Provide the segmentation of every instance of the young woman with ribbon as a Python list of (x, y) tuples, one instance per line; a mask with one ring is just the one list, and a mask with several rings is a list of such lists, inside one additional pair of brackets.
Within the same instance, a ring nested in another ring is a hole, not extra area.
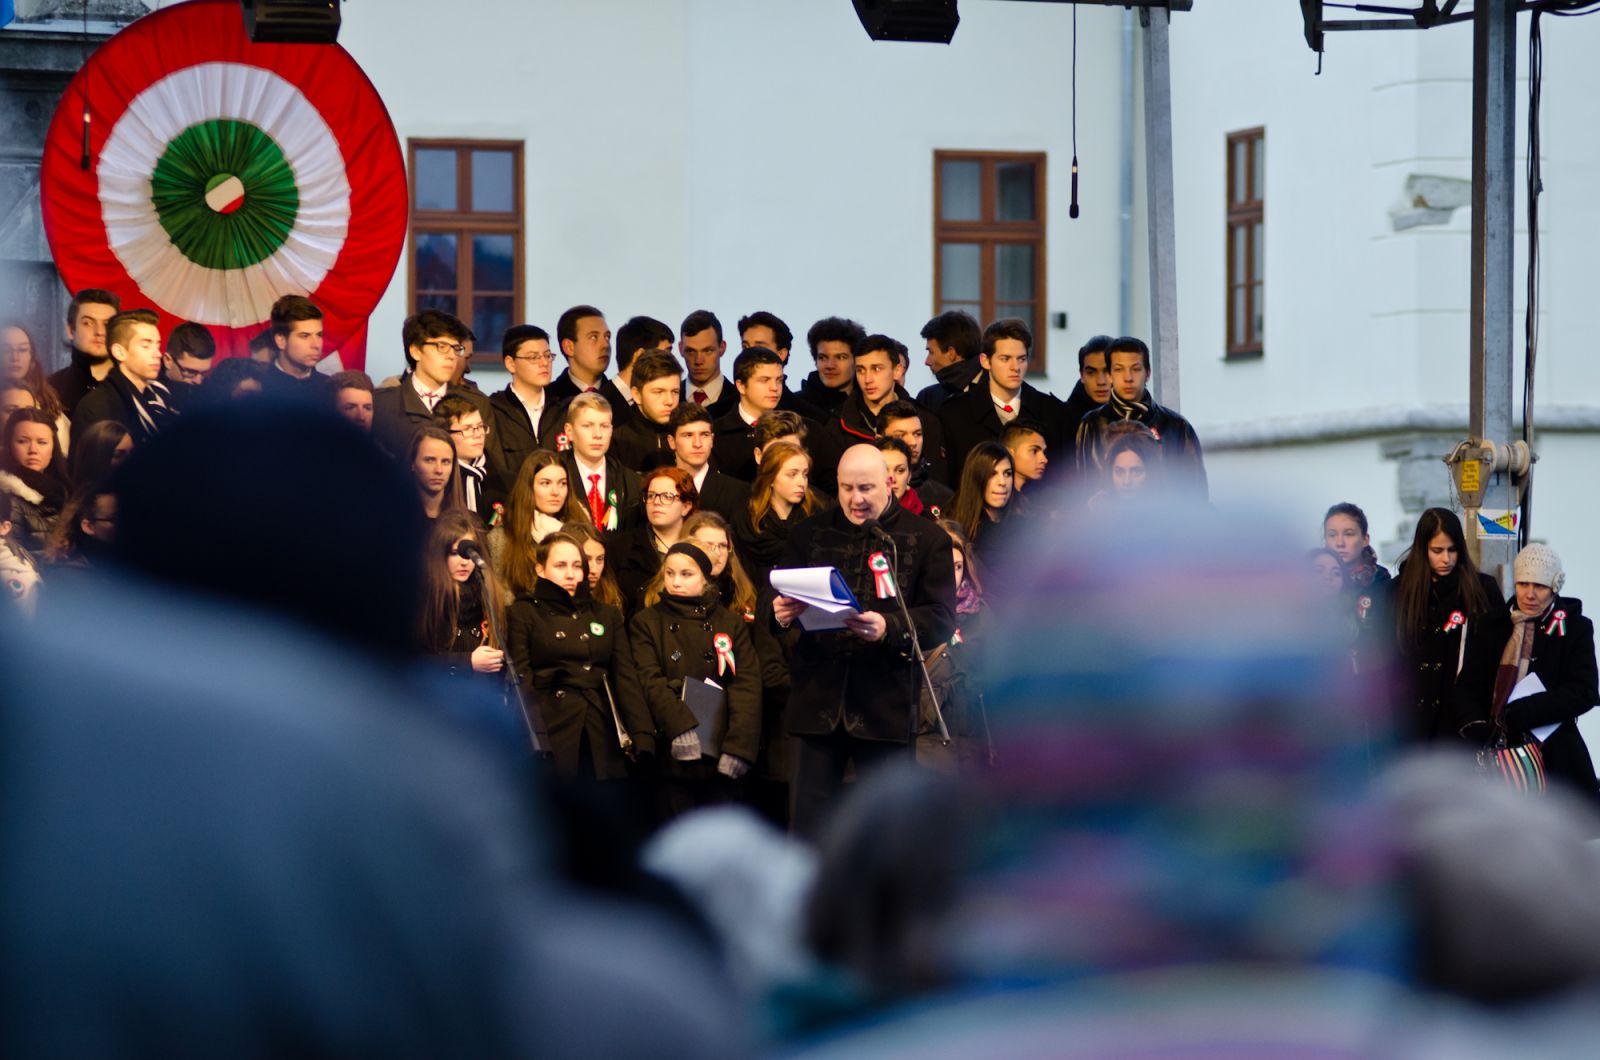
[(1456, 715), (1454, 689), (1469, 658), (1496, 653), (1504, 641), (1486, 620), (1504, 610), (1504, 600), (1495, 580), (1477, 570), (1468, 552), (1462, 525), (1455, 513), (1443, 508), (1429, 508), (1418, 518), (1411, 546), (1399, 564), (1393, 598), (1399, 669), (1410, 685), (1404, 692), (1411, 709), (1398, 719), (1403, 738), (1424, 742), (1459, 742), (1462, 727), (1473, 718)]
[[(654, 601), (630, 621), (628, 641), (636, 692), (652, 718), (659, 742), (670, 743), (671, 759), (661, 763), (658, 808), (663, 821), (701, 805), (731, 800), (737, 792), (729, 782), (742, 778), (758, 755), (761, 731), (761, 669), (746, 620), (722, 605), (713, 578), (713, 564), (707, 553), (692, 540), (673, 543), (646, 592)], [(709, 728), (698, 719), (687, 700), (699, 689), (686, 689), (686, 684), (713, 682), (721, 689), (722, 709)]]
[[(1543, 777), (1531, 766), (1505, 776), (1516, 787), (1530, 789), (1541, 786), (1545, 776), (1593, 799), (1598, 795), (1593, 762), (1575, 721), (1600, 699), (1592, 620), (1584, 616), (1581, 599), (1559, 595), (1566, 579), (1559, 556), (1548, 545), (1533, 543), (1523, 548), (1514, 561), (1515, 597), (1493, 630), (1500, 650), (1467, 662), (1481, 718), (1486, 716), (1490, 751), (1503, 742), (1512, 752), (1533, 744), (1542, 763)], [(1510, 761), (1506, 753), (1485, 754), (1484, 761), (1492, 767)]]

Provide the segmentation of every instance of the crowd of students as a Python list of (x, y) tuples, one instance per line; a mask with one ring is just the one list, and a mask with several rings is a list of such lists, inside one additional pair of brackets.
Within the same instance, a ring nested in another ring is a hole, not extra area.
[[(405, 373), (376, 384), (361, 371), (323, 375), (322, 312), (308, 298), (280, 298), (252, 358), (220, 360), (205, 328), (185, 323), (163, 336), (154, 312), (122, 308), (108, 291), (84, 290), (71, 302), (71, 363), (48, 378), (28, 327), (0, 323), (0, 574), (26, 607), (56, 567), (94, 567), (117, 529), (113, 469), (140, 444), (188, 409), (264, 397), (328, 407), (364, 431), (410, 475), (433, 532), (422, 560), (428, 602), (415, 623), (416, 650), (460, 678), (537, 709), (554, 771), (562, 777), (646, 781), (661, 820), (712, 801), (745, 800), (779, 822), (790, 815), (787, 705), (799, 631), (775, 621), (770, 572), (785, 563), (797, 527), (834, 505), (841, 457), (863, 443), (877, 448), (894, 505), (949, 538), (956, 622), (948, 641), (926, 645), (936, 703), (924, 695), (918, 757), (940, 769), (982, 768), (989, 762), (982, 693), (969, 653), (981, 650), (986, 581), (1017, 568), (1022, 531), (1058, 517), (1116, 511), (1154, 492), (1203, 502), (1208, 489), (1200, 444), (1189, 422), (1150, 398), (1150, 350), (1137, 338), (1094, 337), (1078, 351), (1079, 378), (1065, 401), (1027, 382), (1034, 340), (1024, 321), (1003, 318), (984, 327), (963, 311), (937, 315), (920, 332), (936, 382), (913, 397), (904, 387), (907, 345), (840, 317), (818, 320), (804, 336), (816, 368), (793, 390), (785, 380), (795, 335), (782, 319), (765, 310), (739, 318), (733, 357), (720, 319), (701, 309), (677, 329), (642, 315), (612, 331), (599, 308), (575, 305), (548, 331), (528, 323), (509, 328), (500, 344), (508, 385), (487, 396), (467, 378), (477, 338), (457, 317), (429, 309), (404, 321)], [(1559, 560), (1540, 545), (1517, 559), (1518, 598), (1508, 610), (1491, 581), (1472, 571), (1458, 519), (1430, 509), (1396, 580), (1377, 564), (1359, 508), (1339, 504), (1326, 515), (1324, 548), (1312, 558), (1349, 629), (1355, 665), (1400, 665), (1415, 688), (1415, 738), (1484, 744), (1560, 721), (1543, 746), (1549, 772), (1595, 789), (1573, 718), (1595, 700), (1592, 628), (1576, 600), (1560, 596)], [(725, 706), (724, 721), (705, 732), (688, 704), (688, 690), (708, 681)], [(1510, 684), (1538, 673), (1546, 691), (1513, 699)], [(932, 738), (939, 713), (952, 728), (953, 744)]]

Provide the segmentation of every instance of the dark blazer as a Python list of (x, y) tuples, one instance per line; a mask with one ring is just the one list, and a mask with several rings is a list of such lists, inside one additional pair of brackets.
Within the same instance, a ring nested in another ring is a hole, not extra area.
[[(910, 652), (910, 637), (895, 599), (879, 599), (869, 561), (886, 548), (879, 539), (851, 521), (837, 508), (805, 518), (790, 534), (781, 567), (834, 566), (865, 609), (883, 614), (888, 629), (883, 640), (870, 644), (844, 631), (805, 633), (797, 638), (790, 661), (792, 686), (787, 715), (789, 734), (825, 736), (841, 726), (855, 738), (898, 743), (908, 742), (912, 707), (918, 700), (916, 666)], [(932, 522), (911, 514), (891, 500), (878, 523), (896, 542), (899, 561), (894, 575), (925, 650), (949, 639), (954, 629), (955, 593), (950, 536)], [(776, 622), (769, 610), (762, 620)]]
[(697, 510), (707, 510), (722, 516), (732, 527), (741, 516), (747, 516), (750, 493), (750, 485), (729, 475), (721, 473), (713, 467), (708, 473), (700, 492)]
[(490, 464), (508, 486), (513, 484), (524, 460), (534, 451), (541, 448), (557, 452), (557, 439), (562, 429), (560, 421), (562, 410), (547, 391), (539, 423), (532, 424), (526, 409), (509, 387), (488, 397), (492, 419), (486, 451)]
[[(134, 385), (117, 367), (92, 390), (83, 396), (71, 418), (70, 443), (75, 445), (91, 425), (108, 420), (119, 424), (129, 431), (137, 445), (151, 437), (134, 407), (140, 399)], [(166, 403), (170, 409), (173, 403), (167, 398)]]
[(669, 444), (666, 426), (652, 422), (642, 415), (631, 415), (621, 426), (615, 426), (609, 454), (626, 467), (640, 474), (674, 462), (674, 454)]
[[(639, 475), (625, 467), (608, 453), (605, 462), (605, 478), (609, 504), (615, 508), (617, 517), (617, 530), (625, 530), (643, 521), (642, 488)], [(589, 511), (587, 500), (588, 483), (583, 480), (573, 452), (569, 449), (562, 452), (562, 462), (567, 472), (569, 486), (587, 515)], [(597, 528), (604, 532), (609, 528), (602, 526)]]
[(821, 421), (826, 415), (824, 411), (788, 387), (786, 382), (777, 406), (779, 410), (793, 412), (805, 419), (811, 421)]
[[(101, 381), (95, 379), (90, 366), (95, 363), (91, 358), (74, 347), (71, 351), (69, 364), (47, 377), (47, 382), (56, 393), (66, 414), (71, 418), (75, 416), (77, 407), (81, 400), (101, 385)], [(117, 371), (113, 362), (112, 371)]]
[[(1581, 600), (1558, 595), (1537, 622), (1528, 673), (1538, 675), (1546, 690), (1506, 704), (1500, 718), (1513, 734), (1556, 723), (1558, 727), (1543, 744), (1542, 752), (1548, 777), (1572, 786), (1591, 798), (1596, 797), (1597, 785), (1592, 759), (1575, 721), (1600, 700), (1600, 680), (1597, 676), (1593, 621), (1583, 615)], [(1462, 712), (1488, 718), (1501, 653), (1513, 628), (1507, 610), (1498, 613), (1490, 650), (1480, 653), (1473, 663), (1471, 673), (1464, 669), (1457, 691), (1472, 704)]]
[(980, 357), (975, 356), (969, 359), (956, 361), (936, 372), (936, 382), (920, 391), (916, 396), (916, 402), (935, 413), (948, 400), (966, 391), (983, 373)]
[[(433, 423), (431, 413), (412, 384), (412, 372), (406, 371), (397, 385), (380, 389), (374, 393), (373, 437), (386, 452), (398, 459), (403, 455), (412, 436), (419, 428)], [(459, 396), (467, 399), (480, 411), (485, 423), (491, 423), (493, 414), (486, 398), (477, 390), (449, 383), (446, 388), (446, 397)]]
[(724, 474), (748, 483), (753, 481), (757, 471), (754, 451), (756, 443), (754, 426), (745, 422), (739, 408), (735, 407), (713, 421), (712, 465)]
[(813, 370), (802, 382), (799, 392), (800, 398), (817, 410), (825, 417), (833, 415), (854, 390), (853, 386), (848, 390), (834, 389), (823, 384), (818, 373)]
[(283, 371), (274, 363), (265, 366), (262, 381), (264, 394), (278, 401), (325, 408), (331, 404), (330, 377), (315, 370), (306, 378), (297, 378)]
[[(806, 441), (813, 456), (812, 485), (831, 493), (837, 489), (837, 465), (845, 450), (856, 444), (873, 442), (882, 432), (881, 414), (874, 414), (868, 410), (859, 390), (854, 390), (845, 400), (834, 415)], [(942, 478), (946, 475), (946, 447), (939, 417), (911, 401), (917, 409), (923, 428), (923, 446), (922, 461), (929, 466), (931, 475)], [(897, 387), (895, 400), (911, 400), (903, 388)]]
[[(656, 746), (665, 747), (673, 738), (696, 728), (696, 718), (681, 699), (685, 677), (714, 680), (724, 688), (727, 698), (727, 722), (719, 750), (753, 764), (758, 759), (761, 737), (762, 670), (747, 623), (718, 601), (715, 587), (702, 596), (694, 599), (665, 596), (655, 605), (641, 610), (629, 623), (628, 649), (637, 680), (632, 684), (642, 699), (641, 710), (651, 715), (656, 731)], [(719, 672), (714, 642), (718, 635), (729, 637), (733, 662), (732, 672)], [(701, 734), (703, 749), (713, 734)]]
[(606, 563), (623, 596), (625, 614), (630, 617), (642, 610), (645, 589), (662, 564), (664, 557), (655, 546), (653, 529), (646, 521), (641, 520), (632, 526), (605, 535)]
[(628, 649), (622, 614), (615, 608), (595, 602), (583, 589), (574, 597), (549, 581), (539, 579), (532, 594), (520, 595), (507, 611), (508, 652), (515, 670), (540, 705), (557, 775), (570, 777), (578, 775), (581, 743), (586, 734), (597, 778), (618, 780), (626, 775), (626, 766), (603, 683), (608, 681), (625, 729), (640, 752), (655, 753), (654, 723), (638, 707), (642, 699), (632, 685), (632, 668), (626, 664)]
[[(739, 395), (732, 381), (723, 375), (721, 389), (717, 398), (706, 405), (706, 409), (714, 421), (732, 410), (739, 402)], [(694, 388), (685, 375), (681, 401), (688, 403), (691, 399)]]
[[(977, 379), (969, 389), (948, 399), (940, 408), (938, 418), (943, 427), (948, 469), (946, 480), (959, 489), (961, 474), (969, 453), (982, 441), (998, 441), (1004, 429), (993, 401), (986, 375)], [(1064, 405), (1056, 398), (1024, 382), (1020, 396), (1021, 407), (1015, 422), (1033, 426), (1044, 437), (1048, 453), (1053, 455), (1061, 450), (1068, 432)]]

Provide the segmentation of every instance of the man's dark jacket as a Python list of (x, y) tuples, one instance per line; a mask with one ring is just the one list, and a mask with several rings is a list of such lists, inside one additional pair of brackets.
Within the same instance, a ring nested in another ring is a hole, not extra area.
[[(888, 631), (882, 640), (870, 644), (845, 631), (803, 633), (796, 637), (790, 664), (792, 686), (787, 715), (788, 732), (797, 735), (827, 735), (842, 725), (848, 735), (863, 739), (900, 743), (908, 742), (911, 706), (919, 697), (910, 636), (894, 598), (879, 599), (869, 562), (879, 552), (892, 562), (892, 550), (866, 529), (850, 522), (840, 507), (805, 518), (791, 533), (781, 567), (835, 566), (864, 609), (883, 614)], [(878, 521), (897, 544), (896, 579), (925, 651), (949, 639), (954, 628), (955, 606), (954, 576), (949, 535), (928, 520), (910, 514), (891, 500)]]
[(486, 448), (490, 465), (508, 485), (514, 484), (523, 462), (536, 449), (557, 450), (557, 439), (562, 429), (560, 408), (547, 390), (539, 424), (532, 424), (525, 406), (509, 387), (491, 395), (488, 399), (492, 417), (491, 429)]
[[(71, 418), (74, 414), (79, 402), (102, 383), (92, 375), (91, 364), (104, 363), (104, 359), (97, 361), (73, 346), (68, 364), (48, 377), (47, 382), (59, 397), (64, 411)], [(112, 372), (116, 370), (113, 363)]]
[(1106, 474), (1104, 460), (1110, 426), (1121, 420), (1136, 421), (1151, 429), (1160, 444), (1162, 456), (1161, 478), (1167, 487), (1204, 499), (1209, 495), (1201, 445), (1192, 425), (1178, 413), (1155, 403), (1147, 389), (1141, 397), (1143, 412), (1119, 402), (1114, 395), (1111, 401), (1088, 414), (1080, 423), (1077, 434), (1079, 476), (1087, 481), (1097, 481)]
[[(985, 375), (964, 392), (949, 399), (939, 409), (938, 420), (942, 426), (948, 469), (946, 480), (959, 490), (961, 473), (970, 451), (983, 441), (998, 441), (1004, 430)], [(1048, 453), (1055, 453), (1068, 433), (1063, 402), (1024, 381), (1020, 395), (1020, 410), (1013, 422), (1032, 426), (1044, 437)]]
[[(432, 414), (412, 384), (412, 372), (403, 373), (397, 385), (379, 389), (374, 394), (373, 437), (384, 450), (396, 459), (403, 457), (412, 436), (420, 427), (432, 425)], [(486, 425), (492, 421), (492, 412), (488, 401), (478, 390), (447, 383), (445, 397), (459, 396), (468, 400), (480, 413)]]
[[(813, 485), (831, 493), (836, 492), (837, 465), (844, 452), (853, 445), (873, 442), (882, 433), (882, 411), (875, 415), (868, 408), (858, 387), (851, 392), (835, 413), (823, 425), (821, 430), (807, 439), (806, 446), (813, 456), (813, 466), (810, 477)], [(939, 417), (912, 401), (917, 410), (923, 429), (922, 462), (930, 466), (930, 474), (943, 478), (946, 473), (946, 447)], [(909, 394), (897, 384), (893, 400), (910, 401)]]
[(937, 381), (925, 388), (916, 395), (917, 402), (924, 407), (936, 412), (946, 401), (967, 391), (983, 373), (981, 361), (977, 355), (969, 359), (957, 360), (934, 373)]

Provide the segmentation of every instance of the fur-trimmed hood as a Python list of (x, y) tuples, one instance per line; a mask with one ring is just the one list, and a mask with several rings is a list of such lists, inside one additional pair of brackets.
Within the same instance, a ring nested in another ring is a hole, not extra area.
[(43, 495), (35, 489), (29, 486), (13, 473), (0, 470), (0, 490), (26, 501), (34, 505), (40, 505), (44, 499)]

